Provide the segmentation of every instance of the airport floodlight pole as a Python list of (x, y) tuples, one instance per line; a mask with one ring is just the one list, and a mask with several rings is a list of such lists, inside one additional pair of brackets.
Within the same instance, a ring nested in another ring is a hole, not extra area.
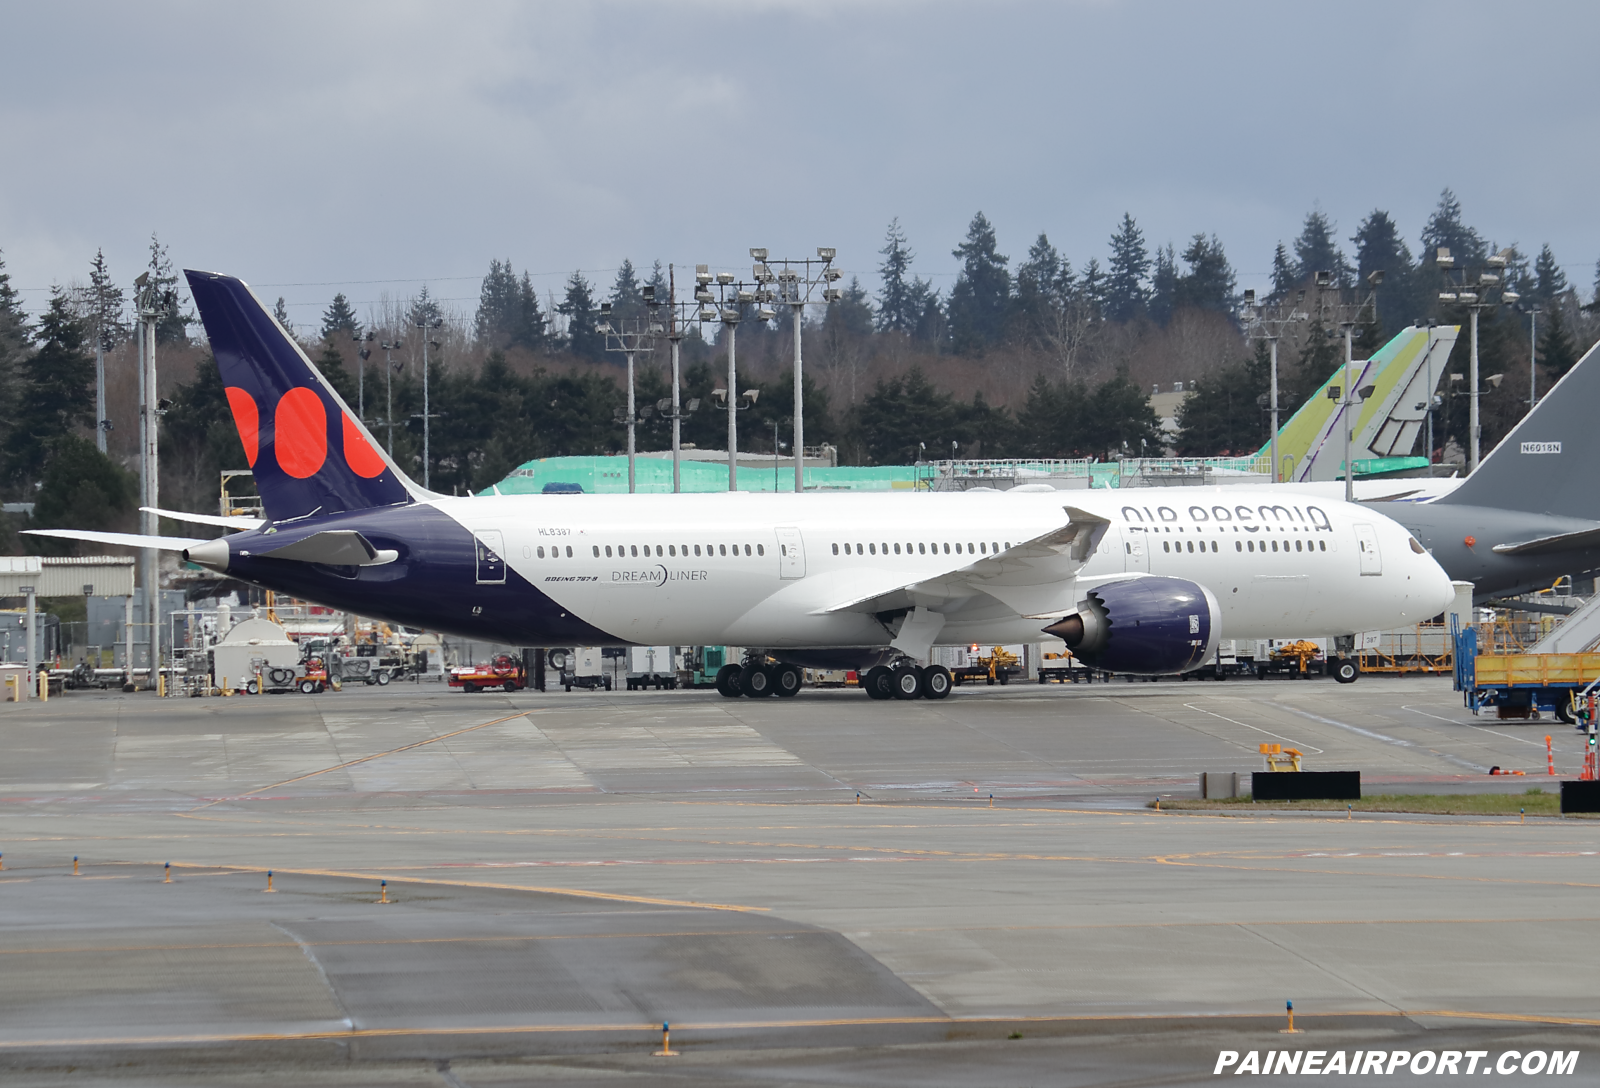
[(1447, 247), (1439, 247), (1436, 252), (1436, 264), (1445, 276), (1445, 285), (1438, 295), (1440, 301), (1466, 306), (1470, 316), (1469, 391), (1469, 474), (1479, 466), (1481, 446), (1479, 346), (1479, 315), (1482, 310), (1503, 303), (1515, 303), (1520, 297), (1516, 292), (1503, 289), (1502, 276), (1511, 252), (1504, 249), (1484, 259), (1485, 270), (1470, 271), (1465, 268), (1458, 269)]
[(626, 357), (627, 388), (626, 421), (628, 472), (628, 490), (631, 495), (636, 492), (636, 425), (639, 418), (635, 396), (635, 358), (637, 353), (654, 351), (653, 340), (662, 331), (656, 321), (656, 311), (660, 301), (654, 299), (654, 286), (646, 285), (643, 289), (645, 301), (650, 311), (646, 319), (614, 317), (612, 303), (606, 300), (601, 303), (596, 331), (605, 338), (605, 350), (620, 352)]
[(1300, 292), (1296, 303), (1292, 306), (1283, 300), (1268, 306), (1258, 305), (1254, 289), (1244, 291), (1243, 318), (1252, 338), (1268, 340), (1270, 356), (1270, 384), (1266, 407), (1270, 414), (1269, 456), (1271, 481), (1282, 482), (1283, 476), (1278, 458), (1278, 434), (1280, 427), (1279, 383), (1278, 378), (1278, 343), (1285, 327), (1293, 321), (1309, 321), (1309, 314), (1298, 307), (1304, 300), (1304, 291)]
[(370, 331), (364, 336), (357, 334), (352, 337), (353, 342), (360, 345), (358, 352), (358, 410), (357, 417), (365, 424), (364, 403), (364, 378), (367, 360), (371, 358), (371, 351), (367, 345), (374, 341), (376, 336), (375, 332)]
[(391, 460), (394, 452), (393, 443), (394, 425), (393, 421), (392, 386), (392, 376), (396, 368), (390, 353), (403, 347), (403, 341), (397, 339), (393, 341), (382, 341), (379, 346), (385, 351), (386, 420), (384, 425), (387, 430), (387, 447)]
[(1518, 311), (1527, 313), (1530, 319), (1530, 384), (1529, 403), (1530, 411), (1537, 403), (1537, 380), (1536, 357), (1537, 352), (1536, 335), (1536, 323), (1538, 314), (1542, 311), (1540, 306), (1535, 303), (1524, 305), (1516, 300), (1519, 296), (1514, 292), (1506, 292)]
[(431, 489), (431, 459), (430, 454), (431, 422), (429, 384), (429, 346), (443, 346), (437, 341), (431, 339), (431, 332), (443, 326), (442, 317), (431, 316), (423, 311), (412, 323), (423, 339), (423, 409), (422, 413), (423, 433), (423, 486), (425, 490)]
[[(702, 307), (697, 314), (702, 324), (718, 320), (727, 331), (728, 351), (728, 384), (726, 390), (714, 390), (712, 395), (724, 399), (728, 414), (728, 448), (729, 492), (737, 491), (737, 412), (754, 406), (759, 390), (739, 391), (737, 387), (736, 354), (736, 336), (742, 305), (756, 302), (756, 291), (746, 289), (753, 285), (738, 283), (732, 273), (711, 273), (707, 264), (696, 265), (696, 286), (695, 299)], [(763, 306), (760, 312), (770, 316), (771, 312)]]
[[(136, 308), (139, 325), (141, 513), (141, 532), (149, 537), (159, 535), (158, 515), (153, 511), (159, 506), (159, 411), (155, 354), (157, 326), (160, 316), (157, 288), (146, 271), (136, 278)], [(144, 624), (148, 632), (149, 667), (146, 686), (154, 690), (159, 672), (158, 648), (159, 610), (159, 556), (154, 548), (143, 548), (140, 557), (141, 578), (145, 591)], [(127, 665), (131, 680), (133, 663), (130, 659)]]
[[(672, 385), (672, 396), (658, 401), (657, 410), (663, 417), (672, 420), (673, 493), (681, 493), (681, 421), (700, 407), (699, 398), (691, 398), (685, 405), (681, 400), (680, 348), (687, 324), (687, 314), (683, 321), (679, 321), (679, 305), (675, 292), (675, 267), (669, 263), (669, 291), (666, 333), (670, 346)], [(683, 304), (689, 310), (697, 309), (699, 303), (692, 302)]]
[(842, 298), (842, 290), (829, 286), (841, 278), (842, 273), (833, 266), (837, 251), (831, 247), (817, 247), (815, 258), (771, 259), (765, 247), (748, 250), (754, 262), (753, 277), (757, 284), (756, 300), (761, 306), (757, 317), (764, 321), (771, 320), (777, 315), (770, 307), (774, 303), (789, 305), (791, 311), (793, 344), (793, 449), (795, 457), (795, 489), (797, 493), (804, 490), (804, 442), (802, 320), (804, 307), (809, 304), (834, 302)]

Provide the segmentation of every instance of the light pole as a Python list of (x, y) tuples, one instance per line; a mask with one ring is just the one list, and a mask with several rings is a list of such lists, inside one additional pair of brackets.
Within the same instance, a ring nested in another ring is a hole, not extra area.
[(1294, 306), (1286, 310), (1282, 301), (1273, 305), (1270, 311), (1258, 307), (1254, 289), (1244, 291), (1244, 318), (1253, 338), (1268, 340), (1270, 355), (1270, 386), (1265, 406), (1270, 414), (1269, 456), (1272, 482), (1281, 482), (1282, 474), (1278, 459), (1278, 435), (1280, 428), (1279, 384), (1278, 379), (1278, 342), (1286, 326), (1295, 321), (1307, 321), (1310, 315), (1299, 307), (1306, 297), (1303, 290), (1299, 292)]
[(605, 350), (621, 352), (626, 357), (627, 385), (626, 423), (628, 470), (628, 490), (631, 495), (636, 492), (636, 426), (639, 416), (636, 408), (635, 391), (635, 357), (638, 352), (652, 352), (654, 339), (662, 330), (656, 321), (656, 312), (660, 304), (654, 297), (654, 286), (646, 285), (642, 290), (644, 300), (649, 309), (648, 319), (618, 319), (618, 327), (612, 325), (612, 303), (604, 300), (600, 306), (599, 321), (595, 330), (605, 338)]
[(358, 351), (358, 409), (357, 418), (365, 423), (364, 404), (364, 378), (366, 363), (371, 355), (370, 348), (366, 345), (374, 341), (376, 336), (375, 332), (370, 331), (364, 336), (357, 334), (352, 337), (353, 342), (361, 346)]
[[(770, 260), (766, 247), (748, 250), (754, 262), (753, 276), (758, 286), (755, 299), (762, 304), (776, 302), (788, 305), (791, 309), (793, 341), (793, 446), (795, 457), (795, 492), (804, 490), (804, 443), (802, 329), (803, 306), (818, 300), (812, 294), (820, 287), (820, 301), (825, 304), (842, 298), (842, 291), (828, 286), (839, 279), (842, 273), (832, 265), (837, 251), (831, 247), (817, 247), (815, 258)], [(777, 283), (776, 292), (770, 286)]]
[[(1514, 303), (1521, 297), (1517, 292), (1503, 289), (1502, 275), (1510, 254), (1508, 250), (1502, 250), (1484, 259), (1484, 264), (1489, 271), (1470, 272), (1464, 268), (1460, 270), (1460, 283), (1454, 280), (1455, 262), (1447, 247), (1438, 247), (1435, 262), (1445, 277), (1445, 289), (1439, 292), (1439, 301), (1466, 306), (1470, 315), (1469, 395), (1469, 427), (1470, 447), (1468, 473), (1475, 471), (1480, 461), (1481, 438), (1478, 316), (1484, 308), (1492, 308), (1501, 302)], [(1491, 298), (1498, 292), (1500, 297), (1497, 301)]]
[(418, 330), (423, 339), (423, 409), (422, 413), (423, 431), (423, 485), (425, 490), (431, 489), (430, 425), (431, 421), (429, 391), (429, 365), (428, 348), (441, 346), (438, 341), (431, 340), (431, 331), (442, 327), (442, 318), (430, 316), (424, 311), (412, 323)]
[[(675, 293), (675, 268), (669, 263), (669, 287), (667, 336), (670, 345), (672, 392), (671, 397), (659, 400), (656, 407), (661, 416), (672, 421), (673, 494), (681, 492), (681, 421), (700, 407), (699, 398), (692, 398), (685, 404), (681, 404), (680, 346), (685, 333), (678, 317), (678, 305)], [(647, 287), (651, 292), (653, 297), (653, 287)]]
[[(1543, 311), (1537, 303), (1531, 303), (1525, 306), (1518, 301), (1515, 308), (1519, 311), (1527, 313), (1530, 319), (1530, 387), (1529, 404), (1530, 410), (1537, 404), (1536, 337), (1536, 322), (1538, 314)], [(1515, 291), (1510, 293), (1515, 301)]]
[[(710, 273), (708, 265), (697, 265), (695, 300), (702, 304), (697, 316), (701, 322), (720, 321), (728, 333), (728, 384), (726, 390), (714, 390), (713, 395), (724, 401), (727, 407), (729, 492), (737, 491), (737, 412), (754, 406), (760, 390), (738, 391), (736, 365), (736, 332), (741, 316), (740, 305), (757, 301), (755, 292), (743, 289), (749, 285), (737, 283), (732, 273)], [(776, 314), (763, 303), (758, 310), (758, 319), (771, 320)], [(714, 283), (717, 289), (714, 294), (711, 289)]]
[(379, 346), (385, 351), (386, 399), (386, 421), (388, 454), (393, 458), (393, 433), (394, 425), (392, 415), (392, 376), (398, 366), (393, 363), (390, 352), (403, 347), (403, 341), (398, 339), (393, 341), (382, 341)]
[[(141, 529), (146, 536), (159, 535), (158, 515), (154, 512), (159, 506), (159, 463), (158, 459), (159, 417), (155, 352), (157, 325), (160, 315), (157, 287), (146, 271), (136, 278), (136, 309), (139, 322), (140, 412), (141, 472), (142, 480)], [(147, 688), (155, 689), (158, 674), (159, 586), (158, 552), (151, 547), (141, 550), (141, 577), (145, 590), (144, 622), (148, 632), (149, 669), (147, 673)], [(128, 682), (132, 681), (133, 662), (128, 660)]]

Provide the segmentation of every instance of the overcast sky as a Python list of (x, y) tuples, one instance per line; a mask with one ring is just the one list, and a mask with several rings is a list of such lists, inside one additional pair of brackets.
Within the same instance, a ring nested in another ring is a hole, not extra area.
[(886, 223), (898, 215), (918, 256), (913, 269), (947, 290), (957, 263), (950, 254), (977, 209), (987, 213), (1014, 265), (1042, 229), (1078, 267), (1099, 256), (1118, 218), (1130, 210), (1153, 245), (1215, 231), (1246, 286), (1264, 286), (1274, 243), (1292, 238), (1315, 203), (1348, 235), (1374, 206), (1393, 213), (1412, 246), (1442, 187), (1454, 188), (1470, 222), (1499, 244), (1550, 245), (1586, 294), (1600, 250), (1594, 69), (1600, 7), (1591, 3), (998, 3), (565, 3), (45, 4), (0, 7), (7, 54), (0, 68), (0, 252), (35, 310), (50, 283), (83, 277), (98, 246), (124, 284), (141, 268), (154, 230), (180, 265), (238, 274), (309, 326), (338, 289), (359, 305), (421, 285), (469, 312), (490, 258), (507, 258), (551, 291), (575, 268), (604, 283), (621, 259), (748, 267), (747, 247), (764, 244), (777, 256), (837, 246), (841, 265), (872, 285)]

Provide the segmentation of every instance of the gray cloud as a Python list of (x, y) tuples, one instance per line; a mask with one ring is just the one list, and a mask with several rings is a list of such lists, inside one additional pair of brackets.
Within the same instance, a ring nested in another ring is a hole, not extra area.
[[(1261, 283), (1276, 240), (1291, 238), (1315, 200), (1349, 233), (1372, 206), (1388, 208), (1413, 243), (1442, 186), (1454, 187), (1471, 222), (1499, 243), (1550, 244), (1582, 285), (1600, 246), (1587, 180), (1597, 166), (1586, 77), (1599, 18), (1588, 4), (1358, 3), (1341, 5), (1093, 3), (421, 4), (153, 4), (9, 6), (0, 106), (8, 160), (0, 174), (0, 244), (15, 283), (32, 288), (84, 274), (94, 249), (103, 245), (120, 279), (135, 275), (153, 229), (181, 264), (227, 270), (260, 285), (338, 282), (358, 301), (430, 280), (444, 297), (472, 296), (491, 257), (507, 257), (554, 289), (571, 268), (611, 269), (624, 257), (739, 267), (750, 244), (794, 253), (834, 244), (846, 266), (870, 278), (886, 222), (899, 215), (919, 255), (916, 270), (947, 285), (954, 248), (974, 210), (985, 210), (1014, 258), (1041, 229), (1078, 264), (1099, 255), (1118, 216), (1131, 210), (1153, 244), (1216, 231), (1247, 285)], [(337, 287), (264, 287), (288, 298), (308, 323)]]

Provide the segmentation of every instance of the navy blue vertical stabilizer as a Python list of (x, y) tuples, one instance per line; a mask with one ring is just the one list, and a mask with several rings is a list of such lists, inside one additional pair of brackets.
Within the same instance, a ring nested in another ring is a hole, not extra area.
[(244, 450), (268, 518), (277, 521), (404, 504), (421, 493), (384, 454), (380, 446), (299, 348), (241, 280), (211, 273), (184, 270), (215, 357)]

